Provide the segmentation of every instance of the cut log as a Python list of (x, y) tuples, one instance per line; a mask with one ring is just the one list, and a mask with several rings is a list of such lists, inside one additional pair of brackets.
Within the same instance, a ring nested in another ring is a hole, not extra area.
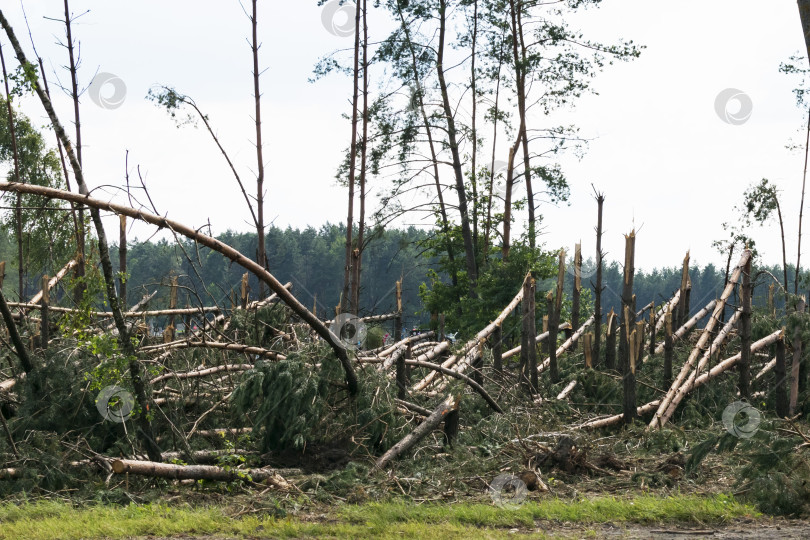
[(382, 469), (399, 456), (409, 450), (432, 431), (453, 411), (457, 411), (459, 406), (460, 399), (450, 394), (419, 426), (389, 449), (385, 454), (376, 461), (376, 468)]
[(226, 343), (206, 341), (205, 342), (183, 341), (177, 341), (166, 345), (153, 348), (146, 350), (158, 350), (163, 351), (190, 348), (206, 348), (224, 350), (254, 355), (273, 360), (283, 360), (287, 357), (277, 352), (257, 347), (234, 343)]

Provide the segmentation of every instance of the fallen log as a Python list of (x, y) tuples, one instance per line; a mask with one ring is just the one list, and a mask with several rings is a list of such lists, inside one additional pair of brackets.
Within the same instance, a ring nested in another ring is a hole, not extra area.
[[(389, 356), (401, 346), (415, 343), (435, 336), (435, 332), (431, 331), (411, 336), (409, 336), (391, 345), (383, 347), (380, 352), (376, 353), (376, 356), (383, 357)], [(373, 351), (366, 351), (369, 353), (373, 353), (377, 350)]]
[[(741, 354), (739, 353), (714, 366), (707, 372), (695, 378), (689, 392), (702, 386), (734, 366), (741, 358)], [(593, 420), (577, 426), (582, 429), (590, 429), (607, 426), (619, 423), (623, 420), (623, 414), (619, 414), (604, 418)], [(779, 340), (785, 330), (779, 330), (752, 344), (751, 351), (754, 352), (771, 344)], [(654, 400), (642, 406), (637, 409), (639, 416), (651, 412), (660, 406), (662, 400)]]
[(164, 380), (171, 379), (184, 379), (201, 377), (222, 372), (235, 371), (244, 371), (255, 368), (252, 364), (236, 364), (232, 365), (223, 365), (200, 370), (177, 373), (167, 373), (154, 378), (150, 382), (150, 384), (155, 384)]
[(766, 374), (775, 368), (777, 360), (778, 359), (774, 358), (766, 363), (764, 367), (761, 370), (754, 378), (755, 381), (761, 378)]
[(680, 296), (680, 289), (678, 289), (670, 300), (660, 308), (656, 315), (656, 320), (655, 333), (658, 334), (663, 327), (664, 323), (664, 318), (667, 312), (672, 312), (676, 305), (678, 304)]
[(229, 482), (239, 480), (248, 480), (256, 482), (270, 481), (274, 484), (287, 484), (275, 469), (227, 469), (220, 467), (208, 465), (180, 465), (148, 461), (141, 461), (125, 459), (117, 459), (112, 462), (112, 470), (117, 474), (133, 474), (158, 478), (163, 478), (179, 480), (208, 480)]
[(396, 398), (393, 400), (396, 404), (412, 412), (422, 415), (423, 417), (427, 417), (431, 414), (430, 410), (415, 404)]
[(578, 382), (577, 380), (572, 380), (555, 399), (560, 400), (566, 399), (576, 386)]
[(184, 341), (180, 342), (173, 342), (164, 346), (159, 346), (152, 348), (143, 348), (146, 350), (172, 350), (190, 348), (206, 348), (224, 350), (254, 355), (273, 360), (285, 360), (286, 356), (276, 352), (262, 348), (235, 343), (227, 343), (207, 341)]
[(715, 307), (713, 312), (696, 345), (678, 375), (660, 404), (656, 413), (647, 429), (661, 428), (669, 418), (670, 405), (679, 389), (682, 385), (693, 368), (694, 364), (707, 342), (725, 307), (726, 301), (733, 291), (741, 275), (743, 268), (752, 255), (751, 251), (746, 249), (743, 253)]
[(409, 450), (432, 431), (451, 413), (458, 410), (460, 400), (453, 395), (449, 395), (430, 415), (411, 432), (393, 446), (382, 456), (377, 460), (375, 464), (378, 469), (383, 469), (392, 461), (402, 454)]
[[(414, 360), (428, 362), (450, 350), (450, 343), (446, 341), (438, 344), (431, 350), (417, 356)], [(393, 354), (386, 358), (382, 365), (379, 369), (384, 370), (390, 369), (396, 362), (400, 354), (404, 354), (408, 347), (403, 347)]]
[[(364, 323), (370, 323), (383, 322), (394, 319), (401, 315), (401, 314), (395, 312), (393, 313), (375, 315), (363, 317), (358, 317), (358, 320)], [(334, 319), (325, 321), (324, 322), (325, 325), (329, 326), (334, 323)]]

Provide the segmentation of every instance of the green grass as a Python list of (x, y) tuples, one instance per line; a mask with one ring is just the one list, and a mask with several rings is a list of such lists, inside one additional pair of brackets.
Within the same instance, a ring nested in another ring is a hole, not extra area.
[(26, 539), (123, 538), (136, 536), (211, 535), (285, 538), (318, 537), (341, 538), (413, 538), (428, 537), (433, 540), (460, 538), (499, 538), (507, 535), (509, 528), (533, 528), (537, 520), (544, 520), (586, 524), (607, 522), (627, 523), (701, 522), (714, 523), (757, 514), (755, 510), (726, 496), (701, 497), (689, 496), (658, 497), (639, 496), (626, 499), (600, 498), (565, 501), (558, 499), (528, 502), (515, 509), (502, 509), (491, 505), (462, 503), (422, 505), (404, 502), (375, 503), (337, 508), (317, 522), (295, 517), (280, 519), (266, 516), (246, 515), (236, 518), (230, 517), (220, 508), (169, 507), (164, 505), (92, 506), (77, 508), (62, 502), (37, 502), (20, 505), (8, 504), (0, 505), (0, 539)]

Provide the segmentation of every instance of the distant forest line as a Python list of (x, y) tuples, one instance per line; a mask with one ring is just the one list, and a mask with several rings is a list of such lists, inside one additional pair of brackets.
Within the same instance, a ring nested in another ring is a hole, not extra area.
[[(150, 305), (155, 308), (167, 307), (171, 277), (177, 275), (180, 288), (178, 307), (218, 304), (229, 309), (233, 294), (237, 294), (244, 270), (211, 250), (183, 242), (181, 248), (177, 243), (163, 239), (156, 242), (135, 242), (128, 244), (127, 305), (135, 305), (145, 294), (158, 291)], [(293, 294), (309, 308), (316, 308), (318, 317), (331, 319), (339, 302), (344, 270), (345, 225), (327, 224), (317, 228), (300, 229), (269, 227), (266, 241), (269, 270), (283, 283), (291, 282)], [(425, 244), (431, 233), (414, 227), (384, 231), (370, 241), (364, 252), (360, 316), (395, 311), (395, 282), (402, 277), (405, 326), (426, 325), (431, 314), (425, 312), (419, 295), (420, 285), (429, 282), (428, 270), (436, 267), (436, 258), (427, 253)], [(657, 305), (668, 300), (680, 286), (681, 266), (670, 266), (650, 271), (636, 270), (634, 285), (638, 310), (653, 300)], [(695, 312), (720, 294), (725, 282), (726, 268), (709, 263), (701, 267), (691, 266), (691, 312)], [(623, 267), (616, 261), (605, 261), (603, 307), (606, 314), (611, 308), (619, 309)], [(256, 256), (256, 233), (227, 232), (216, 237), (250, 257)], [(7, 261), (6, 276), (16, 272), (13, 236), (6, 233), (0, 242), (0, 260)], [(583, 284), (586, 308), (592, 308), (593, 259), (586, 259), (583, 265)], [(767, 287), (774, 280), (761, 273), (754, 294), (754, 305), (766, 305)], [(38, 290), (43, 268), (35, 275), (28, 275), (24, 297), (30, 297)], [(10, 298), (17, 299), (16, 280), (6, 278), (3, 289)], [(542, 292), (553, 289), (553, 278), (538, 282), (537, 291)], [(782, 267), (772, 266), (759, 268), (782, 280)], [(43, 269), (51, 275), (58, 270), (63, 261), (52, 261)], [(253, 299), (258, 289), (255, 275), (248, 278)], [(111, 244), (111, 256), (118, 271), (118, 246)], [(573, 288), (573, 271), (566, 273), (566, 293)], [(793, 267), (788, 268), (789, 290), (792, 290)], [(777, 306), (783, 305), (783, 296), (775, 294)], [(569, 247), (567, 259), (570, 265), (573, 250)], [(735, 296), (727, 309), (734, 309)], [(195, 263), (196, 271), (189, 263), (188, 257)], [(732, 257), (732, 267), (737, 259)]]

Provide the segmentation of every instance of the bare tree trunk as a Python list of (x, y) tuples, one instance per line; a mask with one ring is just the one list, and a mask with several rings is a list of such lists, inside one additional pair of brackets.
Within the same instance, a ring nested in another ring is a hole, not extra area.
[(354, 277), (352, 281), (352, 304), (356, 313), (360, 312), (360, 282), (362, 262), (362, 255), (364, 250), (366, 181), (367, 165), (368, 119), (368, 62), (367, 53), (368, 49), (367, 0), (363, 0), (363, 12), (362, 16), (363, 26), (362, 66), (363, 78), (363, 107), (362, 118), (363, 128), (361, 152), (360, 178), (359, 183), (360, 191), (357, 247), (353, 250), (354, 260), (353, 265)]
[[(494, 110), (493, 119), (492, 149), (491, 156), (489, 180), (489, 185), (487, 201), (487, 214), (485, 224), (483, 254), (483, 259), (486, 264), (489, 256), (489, 249), (490, 235), (492, 231), (492, 201), (494, 193), (495, 169), (495, 162), (498, 128), (500, 88), (501, 71), (503, 63), (503, 56), (499, 54), (499, 60), (493, 110)], [(500, 53), (502, 49), (498, 49)]]
[(355, 31), (353, 77), (352, 120), (350, 151), (348, 170), (348, 204), (346, 228), (344, 280), (340, 306), (342, 312), (353, 312), (357, 309), (351, 305), (351, 297), (350, 293), (352, 273), (353, 253), (353, 221), (355, 181), (355, 171), (357, 151), (357, 135), (359, 88), (360, 26), (362, 3), (357, 1), (355, 15)]
[(779, 418), (784, 418), (788, 416), (789, 412), (787, 385), (786, 359), (785, 354), (785, 344), (783, 336), (776, 343), (775, 382), (775, 405), (776, 413)]
[(572, 330), (575, 331), (579, 328), (580, 312), (581, 280), (582, 259), (581, 250), (581, 243), (575, 244), (574, 265), (574, 282), (572, 296), (571, 323)]
[(598, 212), (596, 232), (596, 283), (591, 282), (594, 289), (594, 315), (595, 319), (594, 340), (594, 347), (593, 354), (596, 364), (600, 363), (600, 346), (601, 336), (602, 314), (601, 300), (604, 287), (602, 282), (603, 276), (603, 255), (601, 247), (602, 235), (602, 228), (603, 206), (605, 199), (604, 194), (597, 192), (594, 187), (595, 196), (598, 206)]
[(750, 257), (744, 266), (742, 273), (741, 311), (740, 320), (741, 358), (739, 365), (739, 389), (741, 398), (748, 400), (750, 397), (750, 379), (751, 335), (752, 297), (752, 284), (751, 275), (752, 263)]
[[(805, 191), (808, 166), (808, 157), (810, 157), (810, 111), (808, 114), (808, 121), (805, 151), (805, 158), (800, 205), (798, 230), (797, 253), (797, 257), (794, 280), (794, 295), (798, 295), (798, 291), (800, 271), (801, 249), (803, 212)], [(806, 39), (810, 39), (810, 36), (806, 36)], [(800, 6), (803, 2), (799, 2)]]
[[(264, 167), (261, 120), (261, 108), (260, 77), (258, 57), (259, 45), (257, 35), (257, 0), (253, 0), (251, 21), (252, 33), (253, 82), (254, 90), (256, 142), (257, 162), (257, 194), (256, 198), (257, 212), (257, 263), (265, 269), (267, 266), (264, 223)], [(264, 298), (266, 294), (265, 284), (259, 280), (259, 298)]]
[(676, 326), (680, 327), (688, 320), (689, 316), (688, 307), (685, 300), (687, 288), (690, 286), (689, 268), (690, 254), (688, 250), (683, 260), (681, 281), (680, 288), (680, 301), (678, 305), (678, 314)]
[[(69, 69), (71, 77), (71, 98), (73, 102), (74, 122), (76, 141), (76, 157), (80, 166), (82, 165), (82, 146), (80, 112), (79, 93), (77, 75), (78, 66), (72, 36), (72, 23), (69, 10), (69, 0), (64, 0), (66, 35), (69, 63)], [(85, 273), (85, 221), (84, 206), (80, 203), (76, 208), (78, 221), (77, 242), (77, 264), (74, 275), (78, 282), (74, 290), (74, 303), (80, 306), (87, 286), (83, 281)]]
[(521, 348), (521, 381), (530, 396), (535, 394), (538, 388), (537, 355), (535, 340), (536, 330), (535, 295), (535, 280), (529, 273), (524, 281), (523, 288), (522, 315)]
[(622, 308), (620, 312), (621, 318), (619, 332), (619, 369), (626, 374), (629, 362), (630, 349), (628, 338), (634, 324), (635, 313), (636, 313), (634, 302), (635, 298), (633, 294), (634, 268), (635, 240), (635, 230), (625, 236), (625, 250), (623, 284), (621, 299), (622, 303)]
[[(798, 402), (800, 370), (803, 345), (801, 337), (801, 329), (798, 324), (795, 329), (792, 342), (793, 352), (793, 356), (791, 370), (791, 382), (789, 402), (789, 416), (794, 416)], [(805, 309), (805, 300), (802, 296), (799, 300), (797, 307), (797, 313), (803, 313)]]
[[(6, 68), (1, 45), (0, 48), (0, 64), (2, 64), (2, 68), (4, 83), (8, 118), (14, 165), (14, 177), (16, 182), (23, 182), (20, 167), (13, 110), (11, 101), (12, 97), (10, 93)], [(25, 265), (23, 250), (22, 207), (21, 194), (17, 194), (15, 201), (16, 238), (18, 251), (18, 296), (20, 301), (24, 301), (25, 295), (24, 285)]]
[(416, 89), (416, 95), (427, 138), (433, 172), (434, 181), (436, 188), (440, 214), (442, 231), (445, 237), (445, 245), (451, 269), (450, 274), (451, 282), (455, 288), (458, 283), (458, 276), (455, 263), (455, 252), (452, 242), (448, 216), (439, 174), (439, 161), (436, 151), (429, 119), (424, 104), (424, 91), (418, 66), (416, 53), (410, 35), (410, 31), (401, 9), (397, 3), (397, 8), (401, 24), (409, 50)]
[(453, 111), (449, 99), (448, 89), (444, 73), (445, 69), (443, 64), (446, 32), (446, 0), (439, 0), (439, 19), (440, 25), (436, 67), (442, 98), (444, 113), (447, 124), (448, 143), (452, 158), (452, 165), (454, 172), (459, 203), (459, 210), (462, 234), (465, 250), (465, 256), (469, 285), (469, 295), (474, 298), (477, 279), (477, 264), (473, 245), (467, 199), (459, 150), (456, 134), (457, 133)]
[(471, 158), (471, 164), (472, 176), (471, 180), (473, 204), (472, 218), (473, 238), (473, 249), (477, 256), (478, 252), (479, 236), (478, 224), (479, 214), (478, 178), (477, 163), (478, 140), (477, 133), (477, 103), (478, 99), (476, 80), (476, 64), (478, 28), (478, 0), (473, 0), (473, 26), (471, 44), (471, 87), (472, 99), (471, 122), (471, 141), (472, 145)]

